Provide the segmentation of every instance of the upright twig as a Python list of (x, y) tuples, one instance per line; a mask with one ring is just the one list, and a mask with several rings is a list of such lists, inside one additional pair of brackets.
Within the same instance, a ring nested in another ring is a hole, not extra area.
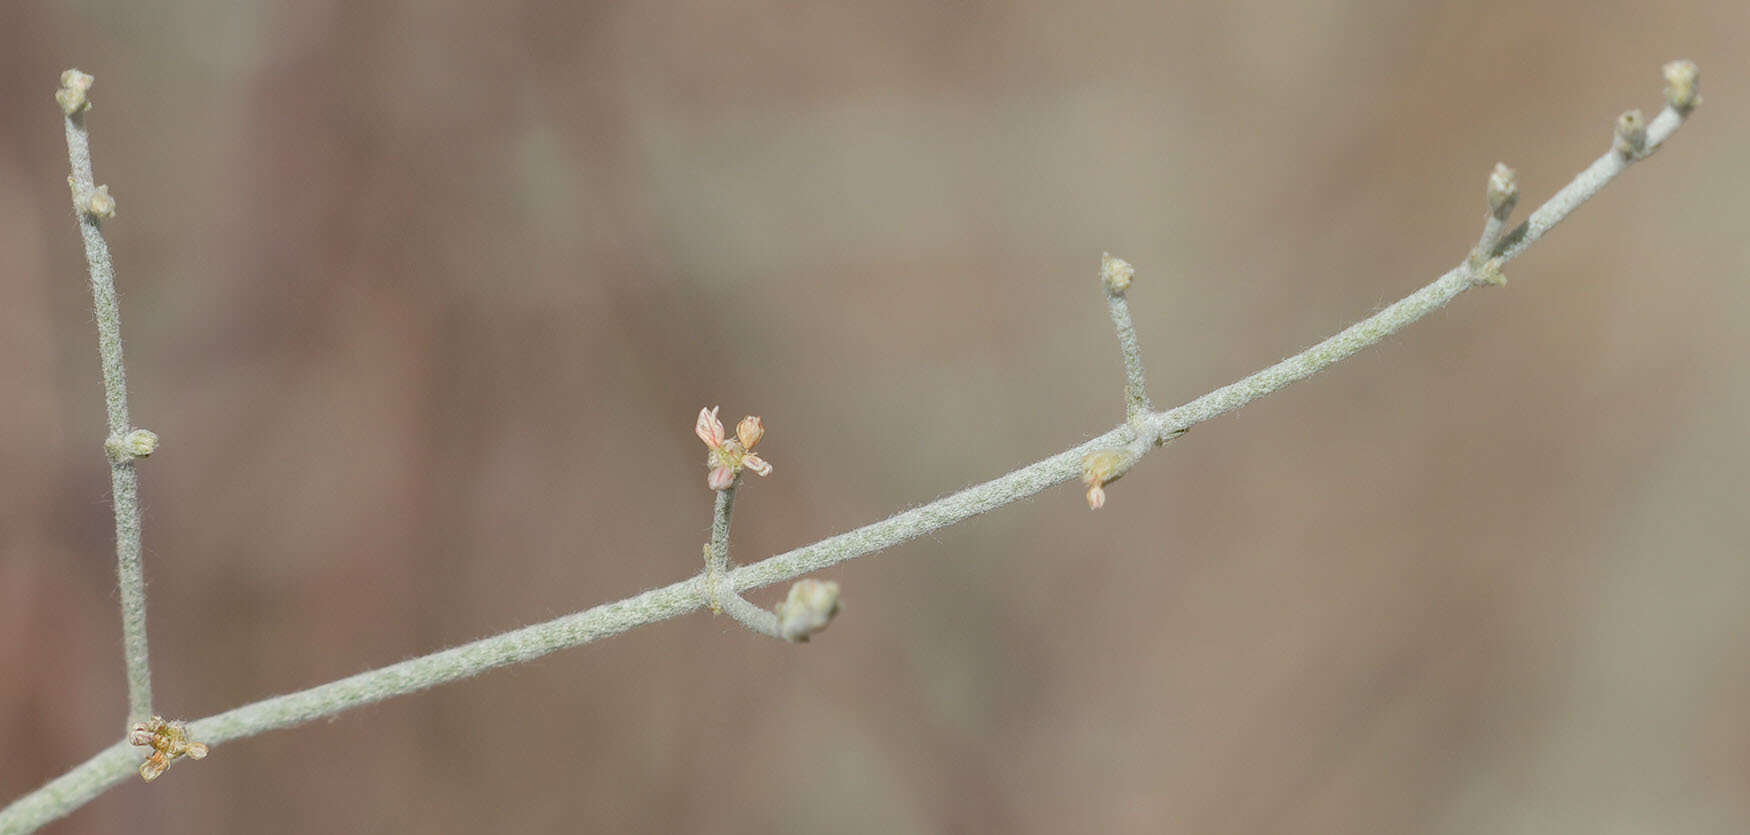
[(1107, 298), (1109, 313), (1114, 325), (1123, 357), (1126, 375), (1125, 395), (1126, 403), (1126, 421), (1137, 422), (1151, 411), (1140, 347), (1128, 307), (1126, 294), (1134, 278), (1134, 266), (1107, 253), (1102, 256), (1101, 279)]
[[(1101, 456), (1117, 452), (1124, 470), (1145, 452), (1195, 425), (1252, 402), (1326, 368), (1410, 324), (1470, 288), (1494, 283), (1501, 264), (1516, 257), (1636, 160), (1649, 156), (1678, 128), (1698, 102), (1694, 64), (1675, 61), (1665, 66), (1668, 104), (1626, 154), (1614, 147), (1495, 245), (1483, 271), (1473, 270), (1470, 257), (1425, 287), (1299, 354), (1168, 411), (1145, 413), (1089, 441), (986, 482), (860, 528), (735, 569), (727, 568), (729, 498), (718, 498), (724, 548), (715, 570), (728, 572), (708, 587), (740, 592), (795, 578), (849, 559), (873, 553), (1037, 493), (1099, 468)], [(301, 723), (590, 642), (708, 606), (711, 596), (703, 579), (712, 572), (715, 556), (707, 545), (707, 567), (700, 575), (611, 603), (303, 690), (258, 701), (186, 725), (190, 736), (215, 744)], [(130, 774), (137, 761), (123, 740), (0, 811), (0, 835), (24, 832), (69, 813)], [(768, 473), (771, 467), (751, 454), (751, 442), (732, 448), (712, 410), (700, 413), (699, 432), (711, 449), (709, 485), (715, 489), (730, 486), (742, 466)], [(836, 587), (829, 596), (819, 581), (803, 580), (785, 603), (814, 604), (822, 614), (836, 608)]]
[(91, 106), (87, 96), (94, 78), (75, 69), (64, 72), (56, 98), (62, 109), (71, 171), (68, 180), (87, 258), (97, 326), (109, 430), (105, 446), (110, 461), (129, 710), (126, 725), (147, 721), (153, 716), (151, 679), (146, 628), (146, 605), (141, 554), (141, 527), (135, 459), (149, 455), (156, 447), (158, 438), (147, 430), (131, 428), (113, 262), (101, 229), (101, 221), (115, 216), (115, 203), (106, 186), (95, 185), (85, 118)]
[(704, 550), (706, 568), (699, 578), (701, 595), (715, 612), (727, 611), (733, 619), (755, 632), (770, 637), (779, 637), (777, 616), (748, 601), (726, 582), (730, 525), (737, 485), (733, 484), (727, 488), (715, 491), (714, 514), (711, 537)]

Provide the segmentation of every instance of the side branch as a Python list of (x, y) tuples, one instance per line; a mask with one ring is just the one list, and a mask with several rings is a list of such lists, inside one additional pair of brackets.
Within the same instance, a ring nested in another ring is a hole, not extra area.
[(133, 430), (130, 422), (114, 265), (101, 229), (101, 221), (115, 215), (115, 203), (106, 186), (95, 185), (85, 116), (91, 107), (87, 97), (93, 78), (77, 70), (66, 71), (56, 98), (62, 109), (71, 173), (69, 184), (88, 264), (99, 341), (109, 432), (105, 445), (110, 461), (129, 711), (127, 724), (146, 721), (153, 715), (150, 667), (147, 641), (138, 482), (135, 458), (148, 455), (158, 445), (156, 436), (145, 430)]
[(1134, 266), (1107, 253), (1102, 256), (1101, 277), (1107, 298), (1109, 311), (1117, 335), (1124, 360), (1126, 375), (1126, 421), (1136, 422), (1153, 409), (1147, 393), (1146, 381), (1139, 343), (1128, 307), (1126, 295), (1134, 276)]
[(711, 536), (704, 549), (705, 570), (699, 577), (701, 597), (709, 604), (714, 613), (727, 610), (731, 617), (752, 631), (773, 638), (779, 637), (777, 616), (746, 600), (724, 579), (727, 572), (729, 534), (737, 485), (733, 481), (729, 487), (715, 491), (713, 520)]

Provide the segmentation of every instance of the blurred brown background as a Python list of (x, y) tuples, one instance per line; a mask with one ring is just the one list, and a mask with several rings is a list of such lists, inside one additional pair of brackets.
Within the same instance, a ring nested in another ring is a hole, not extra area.
[(1617, 112), (1659, 106), (1664, 60), (1696, 59), (1707, 101), (1687, 128), (1508, 270), (1509, 286), (1477, 293), (1334, 371), (1196, 430), (1117, 485), (1096, 515), (1073, 485), (825, 575), (845, 585), (846, 614), (814, 644), (786, 647), (703, 613), (309, 726), (228, 744), (150, 787), (131, 780), (49, 831), (210, 832), (1741, 832), (1750, 826), (1750, 519), (1746, 519), (1750, 187), (1745, 4), (1443, 4), (677, 3), (6, 0), (0, 17), (0, 672), (0, 800), (27, 792), (118, 737), (124, 700), (95, 340), (53, 89), (66, 66), (93, 72), (96, 173), (121, 203), (107, 229), (119, 266), (135, 419), (165, 439), (142, 473), (157, 701), (168, 715), (198, 717), (677, 580), (696, 570), (711, 507), (692, 419), (701, 404), (764, 416), (775, 474), (743, 491), (734, 548), (746, 562), (852, 527), (1067, 447), (1122, 419), (1122, 369), (1094, 276), (1102, 249), (1139, 265), (1133, 301), (1157, 405), (1172, 406), (1306, 346), (1457, 264), (1481, 227), (1484, 176), (1498, 159), (1521, 171), (1524, 214), (1605, 149)]

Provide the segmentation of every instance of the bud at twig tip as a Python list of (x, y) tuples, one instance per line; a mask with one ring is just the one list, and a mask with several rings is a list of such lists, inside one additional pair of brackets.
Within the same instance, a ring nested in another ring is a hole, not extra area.
[(1518, 200), (1519, 195), (1516, 170), (1498, 161), (1488, 179), (1487, 198), (1492, 215), (1503, 220), (1511, 213)]
[(814, 634), (824, 629), (840, 611), (839, 598), (840, 588), (836, 582), (811, 579), (802, 579), (792, 586), (785, 600), (773, 608), (777, 617), (779, 635), (786, 640), (793, 642), (806, 642)]
[(1101, 277), (1109, 292), (1118, 295), (1123, 295), (1131, 284), (1135, 271), (1133, 266), (1129, 263), (1108, 253), (1103, 253), (1101, 265)]
[(63, 72), (60, 78), (61, 86), (55, 95), (56, 100), (65, 115), (71, 117), (82, 113), (90, 108), (88, 93), (94, 81), (93, 77), (76, 69), (70, 69)]
[(1686, 113), (1701, 103), (1701, 98), (1698, 94), (1699, 70), (1694, 61), (1684, 60), (1677, 60), (1665, 64), (1662, 69), (1667, 84), (1665, 95), (1669, 104), (1680, 113)]

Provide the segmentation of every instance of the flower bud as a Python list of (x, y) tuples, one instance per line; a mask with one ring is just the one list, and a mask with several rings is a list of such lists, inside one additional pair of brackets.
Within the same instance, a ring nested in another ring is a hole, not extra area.
[(1134, 267), (1129, 263), (1108, 253), (1104, 253), (1102, 257), (1101, 270), (1101, 277), (1109, 292), (1115, 295), (1123, 295), (1131, 284), (1135, 271)]
[(93, 77), (76, 69), (69, 69), (61, 74), (61, 86), (55, 95), (56, 100), (65, 115), (71, 117), (89, 109), (90, 105), (87, 95), (94, 81)]
[(1667, 82), (1665, 94), (1668, 104), (1681, 113), (1686, 113), (1701, 102), (1698, 92), (1699, 69), (1694, 62), (1687, 60), (1679, 60), (1666, 63), (1663, 68), (1663, 74)]
[(763, 436), (765, 432), (761, 418), (754, 416), (747, 416), (736, 426), (736, 435), (744, 450), (752, 451)]
[(116, 201), (110, 194), (108, 185), (98, 185), (86, 196), (82, 207), (86, 213), (96, 218), (105, 220), (113, 218), (116, 213)]
[(773, 609), (778, 619), (778, 630), (781, 637), (791, 642), (806, 642), (809, 637), (823, 629), (839, 611), (839, 585), (835, 582), (810, 579), (799, 580), (792, 586), (785, 600)]
[(1488, 178), (1487, 197), (1491, 213), (1496, 217), (1504, 220), (1511, 213), (1519, 198), (1517, 176), (1516, 171), (1503, 163), (1498, 162)]
[(1631, 109), (1621, 114), (1616, 121), (1614, 147), (1620, 153), (1631, 158), (1637, 157), (1645, 152), (1647, 139), (1647, 124), (1642, 112), (1637, 109)]

